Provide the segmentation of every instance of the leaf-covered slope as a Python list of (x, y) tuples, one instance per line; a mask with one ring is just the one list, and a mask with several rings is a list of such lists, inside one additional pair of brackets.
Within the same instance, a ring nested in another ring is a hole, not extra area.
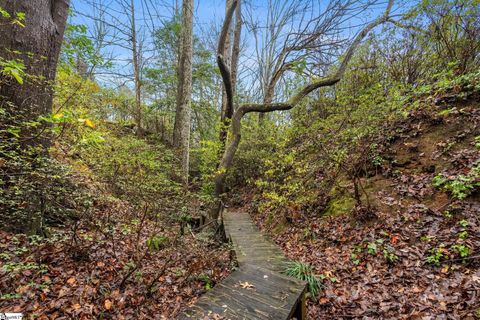
[(254, 207), (258, 224), (266, 230), (273, 231), (277, 243), (281, 245), (290, 258), (311, 264), (319, 278), (323, 279), (323, 288), (318, 296), (310, 298), (309, 315), (313, 318), (341, 319), (346, 318), (398, 318), (421, 319), (434, 316), (441, 317), (448, 315), (456, 319), (474, 319), (480, 317), (480, 303), (478, 297), (480, 290), (480, 200), (479, 194), (480, 178), (480, 103), (477, 95), (466, 98), (454, 94), (448, 97), (442, 96), (422, 102), (422, 108), (414, 108), (407, 117), (387, 126), (371, 140), (378, 145), (374, 163), (363, 164), (359, 179), (363, 191), (361, 197), (362, 205), (369, 203), (373, 216), (358, 216), (354, 201), (346, 206), (339, 206), (335, 215), (328, 215), (329, 206), (345, 197), (353, 198), (354, 186), (340, 174), (336, 188), (343, 187), (343, 193), (330, 193), (330, 204), (304, 213), (291, 207), (285, 216), (270, 219), (268, 215)]

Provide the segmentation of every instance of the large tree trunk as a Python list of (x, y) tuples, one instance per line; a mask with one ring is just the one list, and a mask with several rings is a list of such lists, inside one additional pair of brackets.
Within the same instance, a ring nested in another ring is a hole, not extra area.
[(25, 27), (14, 24), (1, 25), (2, 35), (0, 39), (0, 56), (8, 61), (14, 59), (22, 61), (25, 65), (25, 73), (28, 75), (22, 85), (11, 78), (7, 84), (3, 83), (0, 87), (0, 103), (2, 107), (12, 108), (21, 113), (28, 119), (34, 120), (40, 115), (50, 113), (52, 108), (53, 91), (52, 86), (55, 79), (56, 69), (62, 42), (68, 14), (69, 0), (49, 0), (21, 1), (7, 0), (5, 4), (2, 0), (2, 6), (5, 10), (13, 15), (17, 12), (25, 12)]
[(181, 151), (182, 163), (182, 172), (184, 184), (188, 186), (189, 160), (190, 130), (191, 120), (191, 105), (192, 83), (192, 66), (193, 44), (193, 9), (194, 7), (193, 0), (184, 0), (182, 7), (182, 20), (181, 47), (179, 67), (179, 85), (177, 93), (177, 104), (174, 128), (174, 146), (178, 147)]
[[(56, 70), (68, 14), (69, 0), (38, 0), (20, 1), (9, 0), (0, 3), (3, 9), (13, 16), (21, 12), (25, 14), (24, 27), (17, 24), (0, 22), (2, 33), (0, 40), (0, 57), (6, 60), (17, 60), (25, 65), (25, 74), (23, 85), (14, 79), (10, 79), (0, 76), (0, 106), (23, 121), (36, 121), (39, 116), (48, 114), (52, 111), (53, 91), (53, 83), (55, 79)], [(43, 232), (42, 224), (45, 207), (44, 199), (41, 195), (38, 199), (29, 199), (29, 204), (33, 209), (27, 220), (27, 229), (32, 233), (38, 233)], [(37, 135), (32, 128), (22, 128), (22, 139), (29, 147), (33, 145), (39, 146), (39, 153), (46, 154), (49, 142), (46, 138), (34, 139)]]

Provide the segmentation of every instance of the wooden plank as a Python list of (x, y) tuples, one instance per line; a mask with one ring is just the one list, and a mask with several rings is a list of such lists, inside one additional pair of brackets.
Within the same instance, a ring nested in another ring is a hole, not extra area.
[(190, 316), (199, 316), (198, 311), (200, 310), (202, 316), (208, 315), (203, 310), (208, 310), (213, 314), (218, 314), (228, 318), (236, 319), (239, 317), (257, 319), (288, 319), (292, 310), (292, 306), (296, 304), (299, 292), (301, 293), (304, 287), (303, 283), (273, 272), (269, 270), (251, 266), (245, 266), (245, 268), (234, 273), (221, 283), (216, 286), (214, 290), (202, 297), (197, 303)]
[(295, 317), (303, 320), (306, 316), (305, 301), (306, 283), (289, 277), (281, 273), (287, 260), (280, 249), (270, 240), (260, 233), (247, 213), (230, 213), (226, 212), (224, 216), (225, 232), (227, 236), (232, 242), (240, 268), (204, 295), (193, 305), (184, 312), (178, 319), (212, 319), (219, 315), (223, 318), (234, 320), (241, 319), (250, 320), (286, 320)]

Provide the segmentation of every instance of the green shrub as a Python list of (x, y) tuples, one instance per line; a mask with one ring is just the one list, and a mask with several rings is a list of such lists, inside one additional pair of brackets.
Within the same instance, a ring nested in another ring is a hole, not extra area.
[(393, 264), (399, 260), (399, 257), (394, 253), (387, 249), (384, 249), (383, 251), (383, 255), (385, 259), (388, 263)]
[(430, 256), (429, 254), (426, 258), (427, 263), (437, 265), (439, 265), (441, 261), (445, 258), (446, 251), (445, 246), (444, 244), (440, 244), (440, 246), (436, 248), (433, 248), (429, 250)]
[(51, 132), (46, 124), (39, 121), (25, 121), (21, 112), (12, 112), (0, 107), (0, 219), (3, 229), (19, 232), (37, 233), (41, 235), (46, 235), (48, 226), (55, 225), (65, 225), (72, 218), (87, 211), (91, 206), (92, 198), (73, 177), (73, 173), (70, 167), (48, 155), (41, 140), (50, 136)]
[(455, 199), (463, 200), (475, 191), (480, 187), (480, 164), (476, 163), (467, 175), (459, 175), (453, 178), (447, 177), (442, 174), (435, 176), (432, 181), (433, 186), (437, 188), (442, 188), (449, 192)]
[(146, 244), (150, 251), (157, 251), (161, 250), (168, 241), (168, 238), (164, 236), (156, 235), (152, 235), (146, 242)]

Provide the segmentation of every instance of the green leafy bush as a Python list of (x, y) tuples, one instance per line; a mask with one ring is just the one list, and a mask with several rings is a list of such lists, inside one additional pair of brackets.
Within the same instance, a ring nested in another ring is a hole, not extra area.
[(454, 198), (461, 200), (465, 199), (467, 197), (480, 187), (480, 164), (476, 164), (470, 171), (467, 175), (459, 175), (455, 177), (447, 177), (442, 174), (435, 176), (432, 181), (433, 186), (437, 188), (442, 188), (449, 192)]
[(91, 196), (73, 179), (73, 173), (68, 166), (48, 155), (43, 144), (38, 143), (51, 133), (47, 124), (41, 121), (25, 121), (21, 112), (11, 112), (0, 107), (0, 218), (3, 228), (18, 232), (28, 232), (46, 235), (48, 225), (63, 225), (73, 218), (88, 210), (91, 205)]
[(156, 235), (154, 235), (147, 240), (146, 244), (148, 248), (152, 251), (157, 251), (161, 250), (168, 241), (168, 238), (164, 236)]
[[(0, 57), (0, 74), (4, 77), (11, 77), (15, 79), (19, 84), (23, 84), (24, 80), (24, 78), (26, 75), (24, 69), (25, 71), (25, 64), (18, 60), (5, 60), (4, 58)], [(0, 84), (2, 84), (1, 80)]]
[(388, 249), (384, 249), (383, 251), (383, 255), (385, 259), (388, 263), (393, 264), (399, 260), (399, 258), (396, 254), (392, 252)]

